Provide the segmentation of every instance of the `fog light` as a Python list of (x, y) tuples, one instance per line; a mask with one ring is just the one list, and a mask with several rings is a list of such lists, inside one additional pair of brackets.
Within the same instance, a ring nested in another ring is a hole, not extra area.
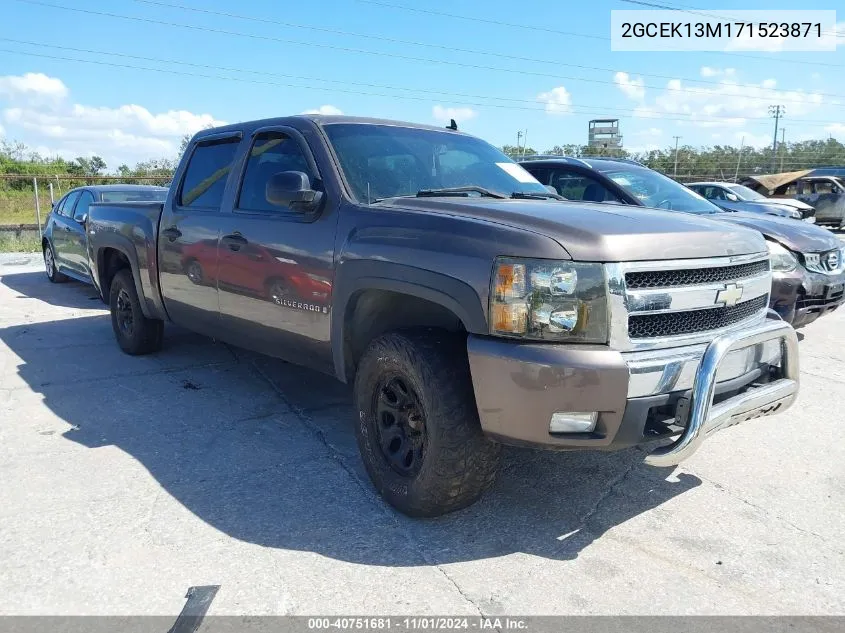
[(551, 433), (586, 433), (591, 432), (595, 429), (598, 413), (596, 412), (555, 412), (551, 418), (549, 429)]

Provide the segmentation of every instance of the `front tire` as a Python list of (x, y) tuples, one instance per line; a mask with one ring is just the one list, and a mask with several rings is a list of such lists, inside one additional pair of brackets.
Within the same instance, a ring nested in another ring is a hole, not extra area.
[(416, 517), (434, 517), (463, 508), (475, 502), (494, 482), (501, 447), (484, 437), (478, 418), (463, 338), (432, 330), (424, 333), (388, 333), (374, 340), (361, 358), (355, 380), (354, 394), (359, 417), (355, 435), (367, 471), (378, 492), (392, 505), (405, 514)]
[(162, 345), (163, 337), (163, 321), (144, 317), (135, 287), (131, 271), (127, 269), (121, 269), (114, 277), (110, 285), (109, 302), (113, 328), (118, 344), (125, 353), (132, 355), (141, 355), (159, 351)]
[(67, 281), (68, 277), (59, 271), (56, 263), (55, 254), (52, 246), (48, 240), (44, 245), (43, 252), (46, 274), (51, 283), (62, 283)]

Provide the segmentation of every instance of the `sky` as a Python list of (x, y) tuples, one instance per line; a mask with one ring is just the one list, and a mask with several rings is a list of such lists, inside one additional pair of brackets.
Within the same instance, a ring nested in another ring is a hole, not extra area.
[[(448, 0), (313, 0), (309, 2), (282, 0), (98, 0), (2, 0), (4, 19), (0, 25), (0, 137), (21, 142), (45, 156), (102, 156), (112, 171), (120, 164), (177, 155), (181, 136), (212, 125), (313, 111), (377, 117), (446, 125), (454, 117), (462, 129), (497, 145), (516, 144), (518, 130), (527, 135), (528, 145), (540, 151), (564, 144), (586, 144), (590, 118), (619, 118), (625, 148), (633, 151), (672, 147), (678, 135), (681, 146), (764, 145), (772, 143), (773, 121), (768, 115), (768, 105), (784, 104), (786, 142), (833, 137), (845, 142), (845, 12), (840, 10), (836, 51), (818, 52), (612, 52), (610, 40), (610, 10), (642, 8), (623, 0)], [(745, 0), (742, 9), (836, 9), (835, 1)], [(666, 0), (663, 4), (690, 9), (709, 5), (701, 0)]]

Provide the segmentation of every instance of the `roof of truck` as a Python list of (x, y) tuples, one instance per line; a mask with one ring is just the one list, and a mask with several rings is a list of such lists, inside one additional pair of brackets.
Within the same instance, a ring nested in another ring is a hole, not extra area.
[(309, 121), (320, 126), (330, 124), (363, 124), (396, 126), (441, 131), (447, 130), (452, 132), (451, 128), (440, 126), (386, 119), (340, 115), (302, 114), (291, 116), (270, 118), (259, 120), (240, 122), (218, 127), (205, 129), (197, 133), (198, 138), (223, 132), (274, 126), (290, 125), (295, 122)]

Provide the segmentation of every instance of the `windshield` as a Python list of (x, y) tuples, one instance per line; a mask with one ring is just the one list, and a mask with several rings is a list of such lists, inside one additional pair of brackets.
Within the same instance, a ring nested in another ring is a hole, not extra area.
[(743, 200), (763, 200), (767, 199), (765, 196), (743, 185), (729, 185), (728, 188), (738, 195)]
[(628, 192), (640, 200), (645, 206), (701, 214), (720, 213), (720, 209), (690, 189), (671, 179), (655, 171), (645, 168), (626, 165), (614, 165), (598, 169)]
[[(476, 187), (508, 197), (515, 193), (549, 195), (549, 191), (524, 169), (494, 147), (479, 139), (452, 132), (384, 125), (354, 124), (329, 124), (325, 126), (326, 133), (338, 157), (340, 165), (356, 199), (360, 202), (372, 203), (385, 198), (400, 196), (415, 196), (419, 191), (461, 187)], [(469, 190), (462, 195), (480, 195)]]
[(167, 195), (167, 189), (153, 189), (149, 190), (122, 190), (102, 191), (101, 198), (103, 202), (134, 202), (147, 201), (164, 202)]

